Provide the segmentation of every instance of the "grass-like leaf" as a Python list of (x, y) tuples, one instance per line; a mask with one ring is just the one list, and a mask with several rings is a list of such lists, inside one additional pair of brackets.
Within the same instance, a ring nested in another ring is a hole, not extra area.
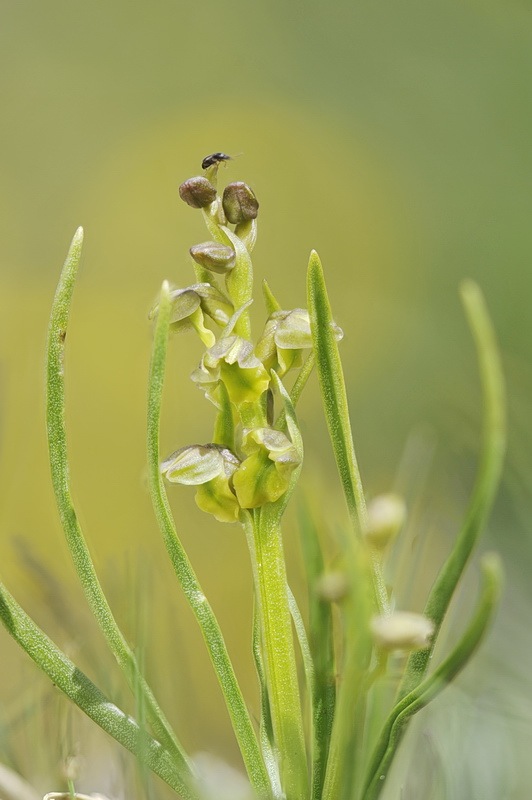
[(339, 666), (339, 677), (325, 778), (321, 800), (349, 800), (356, 796), (355, 789), (359, 776), (364, 737), (367, 701), (367, 676), (373, 645), (369, 628), (369, 621), (374, 609), (371, 587), (371, 570), (366, 550), (358, 547), (350, 535), (341, 531), (340, 537), (343, 556), (342, 565), (349, 589), (340, 606), (343, 638), (341, 662)]
[(430, 648), (415, 653), (410, 657), (402, 684), (399, 691), (399, 697), (406, 695), (420, 682), (427, 668), (437, 635), (458, 583), (488, 518), (498, 486), (503, 465), (506, 445), (506, 411), (504, 379), (494, 331), (482, 294), (478, 286), (471, 281), (465, 281), (461, 288), (461, 295), (468, 320), (476, 345), (483, 393), (484, 409), (482, 453), (475, 484), (462, 528), (451, 552), (440, 571), (429, 596), (424, 613), (435, 623), (436, 631)]
[[(333, 320), (321, 263), (316, 251), (312, 251), (308, 267), (307, 283), (308, 303), (316, 364), (325, 415), (334, 453), (352, 524), (358, 534), (366, 528), (367, 514), (364, 493), (353, 442), (344, 376), (337, 343), (332, 325)], [(388, 596), (379, 558), (372, 555), (372, 567), (375, 601), (381, 613), (386, 613), (389, 609)]]
[(169, 285), (165, 282), (162, 287), (155, 328), (149, 380), (147, 438), (149, 486), (154, 510), (174, 570), (199, 625), (223, 693), (234, 730), (250, 780), (259, 798), (271, 797), (271, 787), (259, 746), (219, 625), (213, 611), (204, 594), (177, 533), (160, 471), (159, 435), (162, 397), (166, 362), (170, 312)]
[(83, 231), (79, 227), (72, 241), (61, 275), (53, 303), (48, 333), (47, 350), (47, 429), (52, 482), (62, 525), (75, 567), (90, 607), (118, 663), (124, 672), (131, 689), (135, 692), (140, 688), (144, 697), (148, 718), (154, 732), (174, 758), (185, 776), (192, 777), (192, 769), (184, 750), (161, 710), (153, 694), (139, 670), (134, 654), (127, 643), (112, 613), (100, 584), (71, 499), (65, 418), (64, 360), (68, 321), (73, 292), (82, 249)]
[(260, 618), (257, 612), (257, 602), (254, 603), (252, 646), (253, 655), (259, 683), (261, 703), (260, 736), (260, 741), (263, 755), (275, 798), (281, 799), (283, 794), (280, 782), (278, 765), (274, 750), (274, 740), (267, 680), (262, 655)]
[(377, 800), (382, 790), (392, 762), (401, 740), (405, 728), (411, 717), (434, 699), (456, 676), (467, 664), (485, 636), (495, 613), (501, 591), (502, 579), (502, 569), (499, 557), (494, 554), (488, 554), (481, 560), (483, 583), (479, 600), (471, 622), (459, 642), (450, 654), (436, 669), (433, 674), (424, 679), (420, 684), (398, 702), (385, 724), (377, 745), (368, 770), (368, 776), (361, 800)]
[(174, 757), (161, 744), (140, 728), (136, 721), (127, 715), (105, 697), (101, 691), (76, 667), (23, 610), (5, 588), (0, 583), (0, 618), (9, 633), (56, 686), (90, 718), (119, 743), (140, 759), (156, 774), (179, 794), (183, 800), (199, 800), (199, 794), (190, 775), (181, 768)]
[(314, 712), (313, 705), (315, 694), (315, 670), (306, 629), (304, 621), (296, 599), (290, 587), (288, 585), (288, 600), (291, 617), (298, 641), (302, 659), (309, 707), (309, 741), (311, 746), (311, 750), (314, 751), (315, 744), (314, 723)]

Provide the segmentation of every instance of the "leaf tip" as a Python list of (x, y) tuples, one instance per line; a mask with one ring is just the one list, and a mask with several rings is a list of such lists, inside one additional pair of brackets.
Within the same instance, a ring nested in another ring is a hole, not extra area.
[(460, 284), (459, 290), (462, 301), (465, 306), (468, 307), (472, 305), (478, 305), (479, 303), (483, 303), (483, 294), (478, 284), (471, 279), (464, 279)]
[(487, 582), (491, 585), (495, 593), (499, 594), (500, 592), (504, 577), (504, 570), (501, 558), (497, 552), (489, 552), (484, 554), (481, 560), (481, 568), (484, 579)]
[(309, 268), (321, 268), (321, 261), (319, 256), (316, 250), (312, 249), (310, 253), (309, 260)]
[(70, 244), (69, 253), (69, 257), (76, 255), (79, 259), (79, 257), (83, 243), (84, 233), (83, 227), (79, 226), (76, 230)]

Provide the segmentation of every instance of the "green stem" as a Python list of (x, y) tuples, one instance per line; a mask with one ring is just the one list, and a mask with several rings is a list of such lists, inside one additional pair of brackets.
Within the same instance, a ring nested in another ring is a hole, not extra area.
[(64, 353), (70, 307), (82, 249), (83, 231), (79, 227), (72, 241), (60, 278), (53, 304), (48, 333), (47, 352), (47, 428), (52, 482), (63, 528), (75, 567), (90, 607), (119, 665), (124, 672), (133, 692), (139, 685), (144, 696), (151, 726), (164, 745), (175, 758), (181, 769), (192, 779), (193, 770), (182, 747), (160, 708), (152, 692), (140, 672), (134, 654), (129, 647), (112, 613), (100, 584), (71, 499), (65, 419)]
[(105, 697), (102, 693), (56, 646), (15, 601), (0, 582), (0, 618), (9, 633), (56, 686), (90, 718), (124, 747), (138, 757), (143, 759), (149, 768), (178, 793), (183, 800), (200, 800), (190, 777), (160, 743), (139, 728), (137, 722), (127, 715)]
[(165, 282), (162, 289), (155, 330), (149, 380), (147, 441), (149, 484), (154, 511), (174, 570), (202, 632), (214, 668), (223, 693), (234, 730), (250, 780), (257, 795), (260, 799), (271, 797), (271, 786), (251, 720), (229, 657), (222, 633), (214, 613), (205, 596), (177, 534), (160, 471), (159, 437), (162, 393), (164, 384), (170, 311), (169, 285)]
[(242, 520), (247, 536), (254, 576), (258, 613), (260, 619), (265, 656), (265, 664), (274, 740), (280, 764), (281, 781), (287, 800), (306, 800), (308, 793), (308, 778), (303, 726), (287, 588), (281, 531), (277, 512), (269, 515), (266, 506), (251, 514), (243, 511)]

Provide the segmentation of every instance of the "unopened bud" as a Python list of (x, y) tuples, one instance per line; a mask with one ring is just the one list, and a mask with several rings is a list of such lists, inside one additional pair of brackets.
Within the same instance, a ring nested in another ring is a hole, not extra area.
[(229, 222), (233, 224), (239, 224), (257, 217), (259, 205), (254, 193), (248, 185), (243, 182), (236, 182), (228, 184), (224, 190), (222, 202), (224, 211)]
[(230, 271), (234, 267), (236, 258), (235, 251), (230, 247), (221, 243), (211, 241), (198, 244), (190, 248), (189, 252), (195, 262), (210, 271), (220, 274), (224, 274)]
[(434, 631), (434, 623), (426, 617), (420, 614), (409, 612), (396, 612), (373, 618), (371, 622), (371, 631), (377, 646), (387, 651), (402, 650), (410, 651), (429, 647)]
[(406, 507), (404, 501), (400, 496), (393, 494), (385, 494), (375, 497), (368, 505), (367, 514), (368, 516), (365, 537), (368, 543), (376, 549), (383, 550), (397, 535), (404, 524), (406, 517)]
[(322, 574), (316, 583), (315, 588), (316, 593), (321, 600), (331, 603), (335, 602), (339, 602), (347, 596), (349, 592), (349, 582), (348, 577), (344, 572), (338, 571), (335, 571)]
[(207, 178), (200, 176), (188, 179), (179, 186), (179, 194), (182, 200), (190, 206), (194, 208), (204, 208), (211, 204), (216, 199), (216, 189)]

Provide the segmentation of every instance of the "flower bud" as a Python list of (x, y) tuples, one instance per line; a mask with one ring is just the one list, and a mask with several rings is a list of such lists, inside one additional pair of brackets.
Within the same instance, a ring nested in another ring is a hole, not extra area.
[(179, 194), (182, 200), (193, 208), (204, 208), (211, 204), (216, 199), (216, 189), (207, 178), (199, 176), (188, 179), (179, 186)]
[(235, 182), (227, 185), (224, 191), (222, 201), (225, 214), (229, 222), (233, 224), (239, 224), (257, 217), (259, 205), (254, 193), (248, 185), (243, 182)]
[(370, 625), (373, 637), (378, 647), (386, 651), (403, 650), (409, 651), (427, 648), (434, 632), (434, 623), (426, 617), (420, 614), (409, 612), (396, 612), (373, 618)]
[(315, 588), (316, 593), (321, 600), (328, 603), (339, 602), (349, 595), (349, 581), (346, 573), (339, 571), (335, 571), (322, 574), (316, 583)]
[(221, 243), (211, 241), (202, 243), (191, 247), (189, 251), (194, 261), (201, 266), (210, 271), (220, 274), (225, 274), (231, 270), (235, 265), (236, 257), (235, 251), (230, 247)]
[(406, 507), (402, 498), (394, 494), (385, 494), (376, 497), (369, 503), (367, 511), (368, 517), (366, 528), (364, 532), (366, 541), (375, 549), (382, 550), (395, 538), (404, 524), (406, 517)]

